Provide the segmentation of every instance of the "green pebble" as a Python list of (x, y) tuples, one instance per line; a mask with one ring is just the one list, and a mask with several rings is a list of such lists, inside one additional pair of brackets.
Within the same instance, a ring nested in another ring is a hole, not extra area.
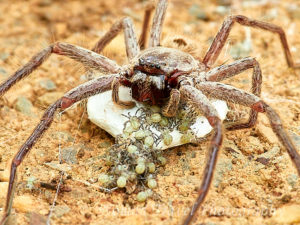
[(142, 202), (144, 202), (147, 198), (148, 196), (146, 192), (142, 191), (138, 193), (137, 196), (137, 201)]
[(164, 127), (168, 126), (168, 122), (169, 123), (167, 118), (166, 117), (162, 117), (161, 121), (159, 122), (162, 127)]
[(160, 122), (162, 118), (160, 114), (159, 113), (155, 113), (151, 115), (151, 121), (154, 123), (159, 123)]
[(147, 184), (149, 188), (153, 189), (157, 187), (157, 183), (155, 179), (148, 179)]
[(163, 140), (164, 144), (168, 146), (169, 145), (172, 143), (173, 139), (173, 138), (169, 133), (165, 133), (163, 136)]
[(161, 156), (159, 157), (158, 158), (158, 159), (162, 165), (165, 165), (167, 162), (166, 158)]
[(145, 164), (143, 163), (138, 163), (135, 169), (135, 170), (137, 174), (141, 174), (144, 173), (145, 169)]
[(148, 165), (148, 169), (150, 173), (154, 173), (155, 171), (155, 164), (153, 163), (149, 163)]
[(144, 143), (148, 148), (149, 146), (149, 148), (153, 146), (154, 142), (154, 141), (153, 137), (149, 136), (147, 136), (144, 141)]
[(136, 153), (137, 149), (138, 148), (134, 145), (130, 145), (127, 147), (127, 151), (132, 154)]
[(117, 181), (117, 186), (120, 188), (122, 188), (126, 186), (127, 179), (123, 176), (120, 176)]
[(135, 138), (139, 140), (144, 138), (146, 134), (144, 130), (140, 130), (136, 132), (135, 133)]

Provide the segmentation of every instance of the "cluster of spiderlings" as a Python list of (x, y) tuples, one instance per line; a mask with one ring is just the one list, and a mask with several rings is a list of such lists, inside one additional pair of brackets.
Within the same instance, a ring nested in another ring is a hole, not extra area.
[[(171, 118), (164, 117), (161, 113), (161, 109), (155, 106), (144, 108), (140, 108), (135, 115), (123, 115), (128, 118), (128, 119), (124, 126), (123, 134), (116, 138), (116, 144), (111, 147), (105, 154), (106, 162), (109, 168), (106, 174), (102, 174), (97, 178), (102, 187), (109, 188), (124, 188), (127, 193), (137, 193), (136, 200), (140, 202), (144, 201), (154, 193), (151, 191), (157, 187), (156, 175), (157, 175), (157, 168), (166, 165), (167, 159), (163, 156), (162, 151), (157, 148), (158, 144), (162, 142), (167, 146), (171, 144), (173, 140), (173, 138), (170, 133), (176, 128), (182, 133), (182, 142), (187, 143), (193, 138), (193, 134), (189, 128), (193, 121), (191, 113), (187, 109), (182, 109), (178, 112), (178, 116)], [(153, 130), (154, 127), (161, 135), (159, 137)]]

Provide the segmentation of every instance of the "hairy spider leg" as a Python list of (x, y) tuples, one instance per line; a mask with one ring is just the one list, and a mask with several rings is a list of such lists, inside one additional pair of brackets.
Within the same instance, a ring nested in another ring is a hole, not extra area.
[(224, 21), (222, 26), (220, 30), (219, 30), (203, 60), (203, 63), (209, 68), (211, 68), (217, 59), (223, 48), (231, 30), (235, 22), (236, 22), (242, 25), (251, 27), (258, 28), (269, 31), (273, 33), (277, 33), (279, 35), (280, 39), (288, 66), (294, 68), (300, 68), (300, 63), (294, 63), (288, 44), (284, 30), (279, 26), (273, 24), (260, 21), (251, 19), (241, 15), (233, 15), (235, 16), (230, 16)]

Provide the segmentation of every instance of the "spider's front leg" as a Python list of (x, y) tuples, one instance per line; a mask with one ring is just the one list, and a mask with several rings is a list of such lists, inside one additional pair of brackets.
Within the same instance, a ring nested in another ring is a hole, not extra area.
[(98, 71), (113, 73), (119, 72), (121, 68), (113, 61), (107, 58), (92, 51), (70, 44), (58, 42), (51, 45), (32, 57), (30, 61), (18, 70), (7, 80), (0, 85), (0, 96), (1, 96), (12, 87), (16, 83), (30, 74), (40, 66), (52, 53), (66, 56), (80, 62), (88, 68), (94, 69)]
[(216, 164), (217, 160), (218, 153), (221, 147), (222, 141), (223, 139), (222, 122), (219, 118), (216, 110), (207, 97), (199, 90), (189, 85), (183, 85), (180, 89), (181, 97), (194, 107), (195, 109), (201, 111), (208, 120), (210, 124), (213, 128), (214, 132), (211, 139), (209, 147), (209, 153), (208, 160), (206, 164), (198, 196), (189, 214), (185, 220), (183, 225), (188, 225), (192, 220), (196, 212), (199, 207), (203, 202), (208, 192), (213, 176), (214, 169)]
[(16, 183), (17, 168), (21, 163), (37, 141), (49, 127), (53, 121), (55, 112), (59, 109), (63, 110), (71, 106), (75, 103), (91, 96), (110, 90), (112, 85), (113, 80), (119, 75), (115, 74), (110, 76), (100, 77), (85, 83), (73, 89), (67, 93), (60, 99), (51, 105), (45, 112), (40, 122), (36, 127), (33, 132), (30, 136), (21, 147), (12, 160), (10, 172), (9, 183), (7, 194), (6, 203), (2, 220), (0, 221), (0, 225), (4, 225), (6, 222), (10, 214), (13, 200), (14, 190)]
[(234, 16), (229, 16), (224, 22), (221, 28), (214, 39), (210, 47), (203, 60), (203, 62), (207, 67), (211, 68), (217, 59), (223, 48), (231, 30), (235, 22), (245, 26), (249, 26), (251, 27), (258, 28), (269, 31), (273, 33), (277, 33), (279, 35), (280, 39), (288, 66), (294, 68), (300, 68), (300, 63), (294, 63), (288, 44), (284, 30), (279, 26), (272, 24), (256, 20), (251, 19), (241, 15), (236, 15)]

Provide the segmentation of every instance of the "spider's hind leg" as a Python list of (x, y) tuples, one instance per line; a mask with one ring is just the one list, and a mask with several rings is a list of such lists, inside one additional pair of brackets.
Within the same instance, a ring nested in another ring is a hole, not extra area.
[(295, 146), (289, 137), (284, 129), (280, 118), (276, 112), (267, 104), (259, 97), (250, 93), (248, 93), (240, 89), (227, 85), (217, 82), (204, 82), (196, 85), (196, 87), (204, 93), (212, 97), (246, 106), (257, 112), (266, 113), (269, 120), (272, 128), (275, 133), (282, 144), (286, 149), (291, 159), (295, 165), (299, 175), (300, 175), (300, 156)]

